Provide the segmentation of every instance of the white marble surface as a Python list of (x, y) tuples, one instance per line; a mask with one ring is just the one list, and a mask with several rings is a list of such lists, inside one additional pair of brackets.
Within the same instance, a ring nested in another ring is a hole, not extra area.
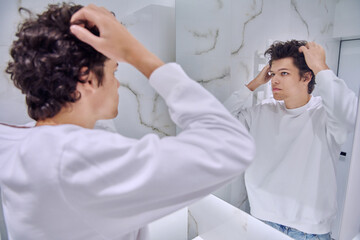
[(209, 195), (209, 196), (197, 202), (189, 207), (189, 216), (191, 216), (193, 222), (196, 223), (192, 235), (194, 236), (193, 240), (216, 240), (220, 239), (225, 240), (243, 239), (256, 240), (270, 239), (283, 240), (290, 240), (291, 238), (264, 223), (248, 214), (236, 208), (213, 195)]
[(149, 224), (150, 240), (187, 240), (188, 224), (188, 208), (186, 207), (164, 217)]

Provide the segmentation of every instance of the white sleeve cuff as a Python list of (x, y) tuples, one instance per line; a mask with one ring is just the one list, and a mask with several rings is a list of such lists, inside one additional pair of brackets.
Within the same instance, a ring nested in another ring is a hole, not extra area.
[(192, 81), (183, 70), (179, 64), (175, 63), (168, 63), (156, 69), (151, 75), (149, 79), (149, 82), (152, 87), (166, 100), (169, 96), (171, 92), (172, 89), (175, 88), (178, 83), (185, 81), (187, 79)]

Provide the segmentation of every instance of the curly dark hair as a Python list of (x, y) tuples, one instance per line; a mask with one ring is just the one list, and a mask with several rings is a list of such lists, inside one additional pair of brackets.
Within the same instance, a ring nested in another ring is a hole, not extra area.
[(284, 42), (280, 41), (276, 41), (265, 51), (264, 55), (270, 57), (269, 63), (270, 67), (272, 65), (272, 61), (281, 59), (289, 57), (293, 57), (293, 63), (299, 70), (300, 77), (303, 77), (306, 72), (311, 72), (312, 76), (311, 80), (308, 85), (308, 93), (311, 94), (314, 89), (315, 85), (315, 76), (313, 72), (306, 63), (305, 58), (303, 53), (299, 52), (299, 48), (306, 45), (308, 41), (302, 40), (292, 40)]
[[(6, 70), (14, 84), (18, 88), (26, 95), (26, 101), (28, 108), (28, 113), (30, 117), (37, 121), (55, 116), (66, 104), (75, 102), (80, 99), (81, 95), (76, 89), (77, 83), (80, 82), (85, 83), (81, 78), (81, 67), (88, 67), (86, 74), (90, 71), (94, 73), (98, 81), (99, 87), (102, 83), (104, 62), (108, 59), (106, 57), (87, 44), (77, 39), (70, 31), (70, 20), (73, 14), (84, 6), (65, 3), (54, 5), (49, 5), (47, 11), (34, 17), (31, 16), (19, 25), (16, 35), (17, 39), (14, 41), (10, 50), (10, 54), (13, 60), (9, 62)], [(94, 34), (99, 36), (99, 30), (95, 27), (88, 27), (87, 22), (80, 22), (76, 24), (83, 24)]]

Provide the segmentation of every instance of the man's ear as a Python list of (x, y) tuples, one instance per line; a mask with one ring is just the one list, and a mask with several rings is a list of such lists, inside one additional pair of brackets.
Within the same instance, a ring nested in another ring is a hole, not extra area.
[(311, 81), (312, 77), (313, 76), (311, 72), (305, 72), (302, 77), (303, 82), (307, 84)]
[(97, 80), (95, 76), (92, 71), (90, 71), (88, 67), (85, 66), (80, 69), (79, 77), (79, 81), (80, 80), (77, 85), (78, 90), (82, 89), (83, 90), (90, 91), (94, 91), (97, 87)]
[(84, 66), (80, 69), (79, 76), (79, 78), (80, 82), (84, 83), (88, 81), (88, 79), (90, 71), (88, 67)]

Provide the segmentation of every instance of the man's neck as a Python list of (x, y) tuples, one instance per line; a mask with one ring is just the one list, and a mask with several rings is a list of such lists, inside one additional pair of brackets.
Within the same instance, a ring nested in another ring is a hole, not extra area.
[(284, 102), (287, 109), (293, 109), (301, 107), (305, 105), (309, 102), (311, 98), (311, 94), (305, 94), (307, 95), (303, 95), (302, 97), (290, 99), (285, 99)]
[(40, 120), (37, 121), (36, 126), (46, 126), (44, 125), (51, 126), (67, 124), (71, 124), (80, 126), (84, 128), (88, 128), (90, 129), (94, 128), (96, 120), (93, 120), (89, 118), (85, 118), (85, 116), (89, 116), (87, 114), (78, 112), (73, 109), (68, 107), (69, 108), (64, 108), (57, 114), (53, 117)]

